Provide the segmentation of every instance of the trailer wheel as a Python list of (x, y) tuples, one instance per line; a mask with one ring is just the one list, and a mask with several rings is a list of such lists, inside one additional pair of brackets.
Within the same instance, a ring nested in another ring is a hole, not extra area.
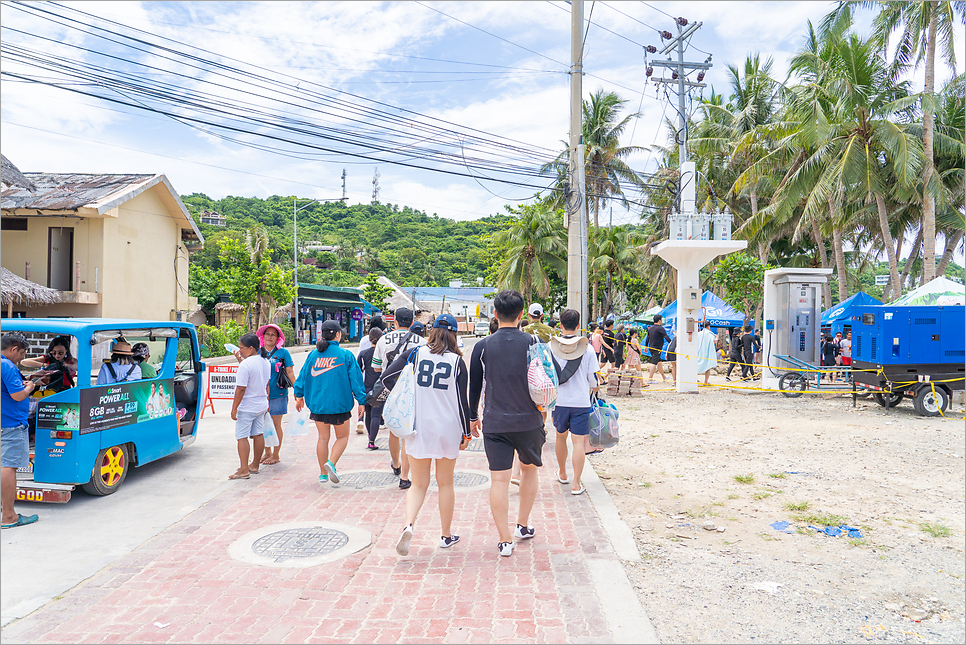
[(95, 496), (102, 496), (112, 494), (119, 488), (126, 478), (129, 468), (129, 450), (126, 444), (118, 445), (100, 451), (94, 466), (91, 479), (88, 483), (81, 485), (88, 494)]
[(913, 399), (914, 408), (920, 415), (932, 417), (939, 416), (948, 409), (950, 399), (949, 395), (942, 387), (928, 386), (922, 386), (917, 390)]
[(874, 394), (874, 398), (879, 405), (886, 408), (893, 408), (900, 402), (903, 400), (904, 396), (900, 391), (896, 393)]
[(784, 396), (791, 398), (796, 398), (801, 396), (806, 389), (807, 385), (806, 381), (803, 375), (799, 373), (790, 372), (782, 375), (779, 380), (779, 388), (782, 392)]

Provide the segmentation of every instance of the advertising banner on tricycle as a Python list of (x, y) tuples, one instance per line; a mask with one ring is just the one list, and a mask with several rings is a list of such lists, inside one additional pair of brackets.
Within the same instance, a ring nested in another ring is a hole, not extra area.
[(174, 415), (174, 386), (173, 379), (156, 380), (114, 384), (82, 390), (80, 400), (80, 434), (86, 434), (112, 428), (129, 425), (157, 418)]

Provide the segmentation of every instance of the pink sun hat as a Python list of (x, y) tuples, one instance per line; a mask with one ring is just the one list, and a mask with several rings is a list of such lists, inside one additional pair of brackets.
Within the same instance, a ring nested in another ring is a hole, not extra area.
[(264, 347), (265, 343), (264, 334), (266, 329), (271, 328), (275, 330), (279, 336), (276, 344), (276, 348), (279, 349), (284, 346), (285, 336), (279, 326), (270, 323), (259, 327), (255, 332), (260, 341), (260, 344)]

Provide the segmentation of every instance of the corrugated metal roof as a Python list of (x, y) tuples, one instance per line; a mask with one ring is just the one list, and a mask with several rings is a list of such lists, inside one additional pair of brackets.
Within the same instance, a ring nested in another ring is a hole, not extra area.
[(118, 193), (152, 179), (155, 175), (147, 174), (22, 173), (37, 189), (33, 192), (24, 188), (14, 187), (3, 190), (0, 205), (3, 209), (29, 209), (58, 211), (74, 210), (103, 201)]

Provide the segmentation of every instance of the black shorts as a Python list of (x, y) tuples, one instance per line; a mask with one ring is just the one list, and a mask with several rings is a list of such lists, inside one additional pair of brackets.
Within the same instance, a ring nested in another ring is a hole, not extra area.
[(599, 362), (602, 364), (607, 363), (613, 363), (615, 359), (613, 351), (606, 349), (602, 349)]
[(659, 349), (651, 348), (650, 351), (651, 355), (647, 360), (652, 364), (656, 365), (663, 361), (660, 359), (661, 354), (661, 350)]
[(483, 433), (483, 443), (489, 466), (490, 471), (501, 471), (512, 470), (514, 451), (518, 454), (522, 464), (542, 466), (542, 460), (541, 455), (543, 446), (546, 441), (546, 430), (541, 427), (528, 431), (500, 433)]
[(340, 425), (349, 420), (352, 416), (352, 411), (347, 412), (332, 414), (322, 414), (310, 413), (310, 420), (327, 424), (336, 425)]
[(625, 352), (621, 351), (615, 356), (615, 365), (616, 367), (620, 367), (625, 361), (624, 357), (624, 353)]

